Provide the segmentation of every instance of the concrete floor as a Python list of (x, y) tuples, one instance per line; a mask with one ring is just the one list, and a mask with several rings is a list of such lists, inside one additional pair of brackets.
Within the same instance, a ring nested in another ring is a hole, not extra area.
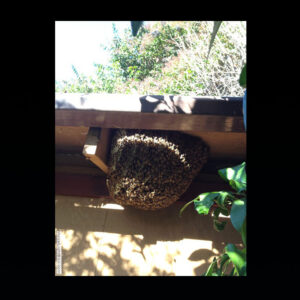
[(224, 231), (216, 232), (213, 228), (211, 216), (199, 216), (191, 204), (184, 212), (180, 219), (179, 210), (185, 204), (181, 202), (176, 202), (168, 208), (156, 211), (144, 211), (131, 208), (125, 208), (115, 204), (110, 200), (63, 196), (56, 195), (55, 201), (56, 209), (56, 243), (55, 247), (57, 256), (56, 275), (69, 276), (175, 276), (183, 275), (188, 276), (200, 275), (205, 271), (216, 255), (220, 254), (227, 243), (233, 243), (241, 246), (241, 239), (239, 234), (232, 226), (229, 220)]

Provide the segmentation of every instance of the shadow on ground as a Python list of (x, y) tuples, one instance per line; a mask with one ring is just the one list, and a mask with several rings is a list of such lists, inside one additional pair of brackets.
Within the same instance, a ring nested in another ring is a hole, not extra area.
[(83, 275), (92, 276), (96, 275), (119, 276), (146, 276), (201, 275), (208, 267), (214, 256), (220, 254), (227, 243), (241, 244), (240, 236), (234, 229), (229, 221), (224, 231), (220, 233), (213, 230), (212, 219), (208, 216), (199, 216), (194, 210), (191, 204), (186, 210), (180, 219), (179, 212), (184, 203), (176, 202), (168, 208), (156, 211), (144, 211), (115, 205), (111, 208), (105, 208), (109, 200), (102, 200), (94, 198), (84, 198), (60, 196), (56, 196), (55, 202), (56, 208), (56, 230), (61, 234), (62, 248), (62, 257), (63, 275)]

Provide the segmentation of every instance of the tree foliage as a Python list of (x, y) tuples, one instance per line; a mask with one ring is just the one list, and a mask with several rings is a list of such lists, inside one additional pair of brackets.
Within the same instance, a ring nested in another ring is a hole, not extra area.
[(233, 226), (240, 234), (244, 245), (244, 249), (237, 249), (234, 244), (227, 244), (224, 249), (223, 253), (219, 258), (215, 258), (203, 276), (227, 276), (226, 269), (227, 264), (232, 263), (233, 265), (232, 272), (230, 275), (246, 276), (246, 268), (247, 264), (246, 257), (247, 246), (246, 237), (246, 219), (247, 185), (246, 164), (244, 161), (242, 164), (232, 167), (221, 169), (218, 172), (222, 179), (224, 179), (235, 192), (229, 191), (222, 191), (202, 193), (197, 197), (183, 206), (180, 211), (180, 216), (189, 204), (194, 203), (195, 210), (201, 215), (207, 215), (211, 212), (213, 219), (213, 225), (216, 231), (223, 231), (227, 222), (219, 219), (220, 213), (226, 216), (230, 216), (230, 220)]
[(215, 36), (214, 44), (211, 49), (209, 59), (207, 59), (207, 55), (213, 30), (214, 22), (193, 21), (159, 22), (141, 27), (134, 37), (130, 28), (126, 29), (122, 38), (114, 26), (113, 31), (113, 37), (111, 45), (107, 46), (106, 50), (110, 52), (110, 65), (95, 64), (95, 74), (88, 77), (73, 69), (77, 79), (56, 84), (56, 92), (81, 92), (88, 93), (92, 92), (136, 94), (173, 94), (206, 96), (243, 96), (243, 89), (239, 84), (240, 71), (246, 60), (246, 33), (245, 22), (223, 22)]

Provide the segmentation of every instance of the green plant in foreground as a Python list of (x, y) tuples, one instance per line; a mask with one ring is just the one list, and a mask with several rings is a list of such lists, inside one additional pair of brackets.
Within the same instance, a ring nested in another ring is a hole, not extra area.
[(225, 227), (227, 221), (219, 221), (219, 215), (220, 213), (226, 216), (230, 216), (230, 219), (233, 226), (241, 235), (244, 246), (242, 250), (238, 249), (232, 244), (227, 244), (224, 249), (223, 254), (219, 258), (215, 258), (207, 270), (202, 276), (227, 276), (226, 269), (229, 264), (232, 263), (233, 267), (229, 276), (246, 276), (246, 191), (247, 187), (246, 176), (246, 164), (244, 161), (243, 163), (234, 167), (217, 170), (222, 179), (226, 180), (234, 191), (222, 191), (202, 193), (197, 197), (183, 206), (180, 211), (180, 216), (189, 204), (194, 203), (195, 210), (201, 215), (206, 215), (212, 212), (214, 228), (218, 231), (222, 231)]

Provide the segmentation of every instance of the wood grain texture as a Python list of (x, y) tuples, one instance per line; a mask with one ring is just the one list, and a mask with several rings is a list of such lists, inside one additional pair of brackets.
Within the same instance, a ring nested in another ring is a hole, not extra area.
[(218, 97), (194, 97), (172, 96), (143, 96), (131, 95), (71, 94), (60, 94), (56, 96), (55, 126), (79, 126), (109, 128), (148, 129), (173, 130), (184, 131), (188, 130), (224, 132), (244, 132), (242, 108), (242, 98), (238, 97), (216, 98)]
[[(246, 132), (210, 132), (193, 130), (191, 131), (183, 131), (184, 133), (200, 137), (210, 146), (210, 158), (214, 159), (217, 158), (227, 158), (246, 159)], [(55, 139), (57, 152), (74, 153), (81, 153), (83, 148), (88, 130), (88, 127), (64, 126), (56, 126), (55, 130), (56, 134)], [(111, 131), (107, 128), (102, 131), (103, 136), (100, 140), (106, 141), (109, 145), (110, 137)], [(110, 144), (108, 147), (101, 147), (98, 149), (107, 149), (104, 151), (109, 151)], [(104, 153), (99, 157), (108, 155)]]
[(108, 128), (102, 128), (100, 134), (100, 140), (97, 146), (96, 152), (96, 156), (98, 157), (107, 165), (110, 148), (111, 146), (112, 130)]
[(86, 137), (86, 140), (82, 151), (83, 155), (87, 158), (98, 167), (105, 173), (108, 174), (107, 157), (110, 145), (110, 130), (102, 128), (92, 128), (91, 126)]
[(242, 97), (213, 97), (205, 96), (199, 97), (164, 95), (138, 95), (116, 94), (107, 94), (91, 93), (87, 94), (73, 93), (56, 93), (55, 107), (58, 110), (62, 109), (81, 110), (113, 111), (124, 112), (166, 113), (183, 114), (194, 114), (215, 115), (238, 116), (242, 116)]
[(56, 152), (70, 152), (68, 153), (77, 152), (81, 152), (89, 129), (89, 127), (77, 126), (79, 127), (73, 126), (55, 126), (55, 148)]
[[(102, 176), (96, 176), (84, 174), (72, 174), (56, 172), (55, 177), (55, 194), (60, 195), (97, 198), (106, 197), (110, 198), (106, 184), (106, 177)], [(230, 190), (226, 183), (218, 179), (214, 181), (205, 180), (201, 180), (201, 176), (195, 178), (186, 192), (182, 195), (178, 201), (182, 201), (185, 202), (190, 201), (196, 197), (201, 193), (213, 191), (224, 190)]]
[(151, 113), (129, 112), (104, 112), (89, 110), (61, 110), (63, 109), (55, 111), (55, 126), (79, 126), (90, 127), (113, 128), (142, 129), (147, 129), (187, 131), (194, 130), (194, 131), (235, 132), (244, 132), (243, 117), (211, 115), (195, 115), (173, 114), (159, 114)]
[(246, 159), (246, 132), (215, 132), (193, 131), (185, 131), (185, 133), (202, 138), (210, 147), (210, 157), (214, 159), (219, 158), (232, 158), (244, 160)]
[[(83, 155), (77, 154), (66, 154), (56, 153), (56, 160), (55, 185), (55, 193), (59, 195), (100, 198), (103, 197), (109, 197), (108, 190), (106, 184), (106, 174), (89, 161), (85, 159)], [(217, 172), (219, 169), (240, 164), (241, 160), (231, 159), (217, 159), (209, 161), (195, 178), (187, 190), (178, 201), (190, 201), (203, 192), (222, 190), (230, 190), (228, 185), (225, 181), (221, 179)]]

